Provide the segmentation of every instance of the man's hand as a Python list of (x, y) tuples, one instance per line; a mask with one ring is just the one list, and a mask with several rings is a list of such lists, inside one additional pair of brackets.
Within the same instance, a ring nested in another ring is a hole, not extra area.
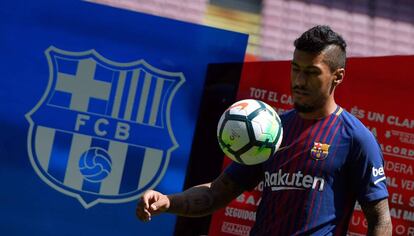
[(145, 192), (139, 200), (136, 210), (136, 215), (140, 220), (145, 221), (151, 220), (151, 217), (160, 213), (165, 212), (182, 216), (191, 217), (198, 217), (210, 214), (216, 210), (225, 206), (233, 199), (240, 195), (245, 189), (232, 180), (227, 174), (223, 173), (211, 183), (207, 183), (195, 186), (188, 189), (183, 192), (169, 195), (165, 195), (159, 192), (151, 190)]
[(142, 221), (150, 221), (152, 216), (158, 214), (167, 210), (170, 206), (170, 201), (167, 196), (159, 192), (152, 190), (147, 190), (141, 197), (136, 209), (136, 217)]

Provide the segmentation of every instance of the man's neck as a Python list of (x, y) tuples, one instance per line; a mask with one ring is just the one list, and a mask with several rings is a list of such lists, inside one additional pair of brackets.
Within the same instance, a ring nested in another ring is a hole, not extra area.
[(337, 108), (337, 104), (332, 99), (332, 101), (327, 103), (325, 106), (319, 109), (312, 112), (305, 113), (301, 112), (298, 112), (299, 116), (304, 119), (309, 120), (317, 120), (322, 119), (332, 114)]

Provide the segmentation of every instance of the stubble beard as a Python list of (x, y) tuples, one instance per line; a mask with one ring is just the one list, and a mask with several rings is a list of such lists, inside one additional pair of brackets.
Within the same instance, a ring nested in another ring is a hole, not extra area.
[(298, 112), (303, 113), (311, 113), (316, 111), (324, 106), (324, 105), (327, 101), (327, 99), (320, 97), (315, 101), (309, 104), (301, 104), (297, 102), (294, 101), (294, 107)]
[(314, 106), (312, 106), (304, 104), (299, 104), (295, 102), (294, 103), (294, 107), (298, 112), (303, 113), (310, 113), (316, 110)]

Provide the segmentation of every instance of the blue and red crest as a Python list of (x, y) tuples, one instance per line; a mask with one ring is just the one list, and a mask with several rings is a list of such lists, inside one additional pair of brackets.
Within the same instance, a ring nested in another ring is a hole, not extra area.
[(327, 157), (329, 153), (329, 148), (330, 146), (331, 145), (318, 142), (314, 142), (314, 144), (311, 150), (311, 157), (316, 160), (323, 160)]
[(155, 187), (163, 177), (167, 168), (171, 152), (178, 147), (170, 122), (170, 109), (174, 96), (185, 80), (183, 73), (163, 71), (150, 65), (143, 60), (126, 63), (118, 63), (105, 58), (93, 50), (78, 52), (65, 51), (51, 46), (45, 52), (48, 61), (50, 74), (48, 86), (41, 100), (26, 116), (30, 124), (28, 136), (28, 147), (31, 164), (42, 180), (58, 191), (78, 199), (84, 207), (88, 208), (100, 202), (111, 203), (127, 202), (138, 198), (144, 191)]

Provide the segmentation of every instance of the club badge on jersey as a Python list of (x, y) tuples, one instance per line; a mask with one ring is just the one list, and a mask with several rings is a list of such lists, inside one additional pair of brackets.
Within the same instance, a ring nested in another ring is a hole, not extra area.
[[(170, 108), (176, 93), (185, 80), (182, 72), (168, 72), (152, 66), (143, 60), (139, 60), (127, 63), (119, 63), (106, 58), (93, 50), (78, 52), (67, 51), (50, 46), (45, 52), (49, 67), (49, 82), (45, 92), (38, 104), (25, 116), (30, 124), (28, 135), (28, 147), (31, 164), (41, 179), (56, 190), (78, 199), (84, 207), (88, 208), (100, 202), (111, 203), (120, 203), (136, 199), (140, 193), (157, 185), (166, 171), (171, 152), (178, 147), (170, 122)], [(148, 133), (158, 139), (148, 138)]]
[(311, 150), (311, 157), (316, 160), (318, 161), (326, 159), (329, 153), (329, 148), (330, 146), (331, 145), (318, 142), (314, 142), (314, 144)]

